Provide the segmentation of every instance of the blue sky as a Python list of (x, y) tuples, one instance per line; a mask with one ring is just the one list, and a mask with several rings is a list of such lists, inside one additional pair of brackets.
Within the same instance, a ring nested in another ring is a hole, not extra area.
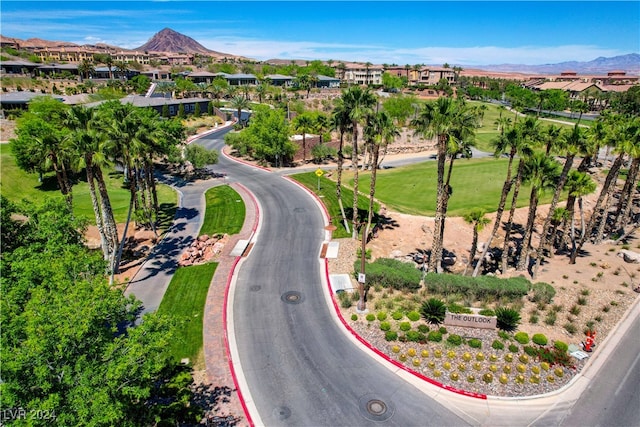
[(423, 64), (479, 65), (509, 63), (541, 64), (575, 60), (582, 61), (630, 53), (640, 53), (640, 2), (552, 1), (501, 1), (395, 2), (373, 1), (340, 2), (336, 1), (309, 2), (231, 1), (56, 1), (2, 0), (0, 7), (0, 32), (5, 36), (25, 39), (34, 37), (75, 42), (79, 44), (102, 42), (126, 48), (138, 48), (164, 27), (168, 27), (193, 38), (209, 49), (263, 60), (272, 58), (291, 59), (328, 59), (350, 61), (369, 61), (375, 64)]

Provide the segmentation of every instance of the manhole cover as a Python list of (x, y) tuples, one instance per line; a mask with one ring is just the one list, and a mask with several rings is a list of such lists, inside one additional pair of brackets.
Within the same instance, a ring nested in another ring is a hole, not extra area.
[(281, 300), (286, 303), (293, 304), (297, 304), (302, 303), (304, 299), (301, 293), (296, 291), (290, 291), (283, 294), (282, 293)]
[(283, 420), (288, 419), (291, 415), (291, 411), (288, 407), (284, 406), (279, 406), (274, 409), (272, 413), (273, 413), (274, 417), (278, 419), (279, 420)]
[(363, 396), (359, 399), (359, 408), (362, 415), (366, 418), (373, 421), (385, 421), (391, 418), (395, 410), (392, 404), (377, 397), (371, 394)]
[(294, 208), (293, 211), (295, 213), (302, 213), (306, 212), (306, 209), (305, 208), (297, 207), (298, 208)]
[(261, 290), (261, 286), (259, 285), (253, 285), (248, 289), (253, 292), (257, 292), (257, 291)]

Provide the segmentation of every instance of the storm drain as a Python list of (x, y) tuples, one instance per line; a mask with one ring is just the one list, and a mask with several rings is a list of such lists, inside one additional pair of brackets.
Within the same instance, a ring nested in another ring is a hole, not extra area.
[(394, 409), (393, 405), (370, 394), (363, 396), (359, 399), (359, 408), (362, 415), (366, 418), (373, 421), (384, 421), (389, 419), (394, 413)]
[(283, 420), (288, 419), (291, 415), (291, 411), (288, 407), (284, 406), (278, 406), (272, 412), (273, 416), (279, 420)]
[(281, 295), (281, 300), (289, 304), (297, 304), (302, 303), (304, 299), (301, 293), (296, 291), (289, 291)]

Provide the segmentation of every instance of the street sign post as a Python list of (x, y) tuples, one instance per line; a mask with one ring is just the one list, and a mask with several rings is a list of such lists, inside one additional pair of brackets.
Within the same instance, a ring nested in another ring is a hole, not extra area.
[(320, 177), (325, 173), (319, 167), (315, 172), (315, 173), (318, 178), (318, 193), (320, 190)]

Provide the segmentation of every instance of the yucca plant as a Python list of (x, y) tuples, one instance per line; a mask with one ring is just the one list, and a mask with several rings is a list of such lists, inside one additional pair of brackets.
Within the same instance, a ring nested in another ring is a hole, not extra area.
[(443, 322), (445, 317), (446, 310), (446, 306), (444, 302), (436, 298), (431, 298), (424, 302), (421, 307), (420, 312), (423, 318), (428, 322), (432, 324), (439, 324)]
[(519, 324), (521, 319), (520, 315), (518, 311), (514, 309), (504, 307), (500, 307), (495, 310), (497, 319), (497, 327), (505, 331), (512, 331), (516, 329)]

